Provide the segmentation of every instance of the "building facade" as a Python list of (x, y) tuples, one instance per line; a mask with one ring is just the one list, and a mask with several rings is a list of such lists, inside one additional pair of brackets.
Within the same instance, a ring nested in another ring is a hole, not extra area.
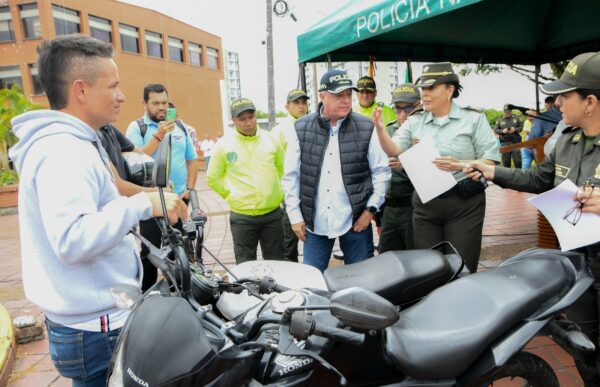
[(86, 34), (111, 43), (115, 50), (114, 59), (118, 66), (122, 90), (126, 97), (117, 126), (121, 131), (125, 131), (129, 122), (138, 118), (143, 114), (143, 87), (150, 83), (162, 83), (167, 87), (171, 101), (176, 105), (181, 119), (196, 128), (199, 137), (205, 134), (215, 135), (223, 130), (220, 83), (224, 76), (221, 38), (152, 10), (112, 0), (4, 0), (0, 0), (0, 89), (17, 83), (33, 102), (48, 106), (39, 78), (36, 63), (37, 57), (36, 48), (43, 39), (50, 39), (56, 36), (74, 33)]
[(222, 117), (225, 129), (226, 128), (231, 126), (231, 121), (230, 106), (232, 101), (242, 97), (241, 90), (241, 83), (239, 59), (238, 53), (232, 51), (224, 50), (224, 79), (221, 83), (222, 105), (223, 108)]

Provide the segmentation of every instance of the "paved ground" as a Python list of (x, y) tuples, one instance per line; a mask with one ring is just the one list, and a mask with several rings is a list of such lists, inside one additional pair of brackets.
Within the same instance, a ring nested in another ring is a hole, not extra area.
[[(481, 269), (492, 267), (501, 262), (495, 258), (504, 258), (515, 252), (535, 245), (536, 237), (536, 211), (525, 202), (529, 195), (507, 190), (502, 190), (492, 185), (488, 190), (488, 204), (484, 230), (483, 247)], [(0, 301), (13, 317), (30, 314), (42, 321), (42, 314), (40, 310), (27, 301), (24, 297), (21, 280), (18, 221), (16, 214), (0, 217)], [(57, 374), (49, 357), (47, 339), (17, 346), (17, 359), (8, 386), (69, 386), (70, 382)], [(229, 230), (229, 211), (226, 203), (205, 186), (203, 174), (199, 178), (198, 188), (201, 205), (209, 215), (205, 241), (207, 248), (229, 265), (234, 264), (233, 247)], [(548, 338), (538, 337), (528, 344), (527, 349), (541, 356), (549, 362), (557, 373), (562, 387), (583, 386), (580, 380), (571, 357)], [(207, 265), (215, 265), (211, 258), (205, 257)]]

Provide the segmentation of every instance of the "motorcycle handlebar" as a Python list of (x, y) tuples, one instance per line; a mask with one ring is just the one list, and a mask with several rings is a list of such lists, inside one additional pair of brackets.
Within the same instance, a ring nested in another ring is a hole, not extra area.
[(201, 222), (205, 223), (207, 219), (207, 217), (205, 213), (200, 208), (196, 190), (192, 188), (189, 192), (190, 201), (192, 206), (192, 210), (191, 217), (192, 221), (197, 222)]
[(359, 346), (363, 344), (365, 339), (365, 335), (363, 333), (359, 333), (348, 330), (332, 327), (321, 323), (317, 321), (313, 321), (313, 325), (312, 330), (313, 334), (353, 345)]

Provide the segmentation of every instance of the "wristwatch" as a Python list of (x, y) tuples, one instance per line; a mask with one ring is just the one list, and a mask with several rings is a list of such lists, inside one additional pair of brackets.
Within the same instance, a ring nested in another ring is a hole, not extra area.
[(375, 215), (378, 211), (377, 207), (373, 206), (371, 206), (366, 209), (371, 215)]

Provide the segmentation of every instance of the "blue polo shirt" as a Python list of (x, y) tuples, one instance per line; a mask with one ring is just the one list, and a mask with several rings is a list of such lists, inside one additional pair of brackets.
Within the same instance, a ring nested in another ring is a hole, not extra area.
[[(174, 192), (181, 196), (186, 189), (187, 181), (187, 161), (193, 160), (197, 159), (197, 154), (193, 143), (187, 131), (176, 125), (171, 133), (171, 167), (169, 179), (174, 184)], [(144, 123), (148, 126), (144, 137), (142, 137), (138, 123), (134, 121), (130, 123), (126, 132), (126, 137), (137, 147), (143, 147), (150, 141), (158, 129), (158, 123), (151, 120), (146, 112), (143, 118)], [(156, 154), (151, 156), (155, 158)]]

